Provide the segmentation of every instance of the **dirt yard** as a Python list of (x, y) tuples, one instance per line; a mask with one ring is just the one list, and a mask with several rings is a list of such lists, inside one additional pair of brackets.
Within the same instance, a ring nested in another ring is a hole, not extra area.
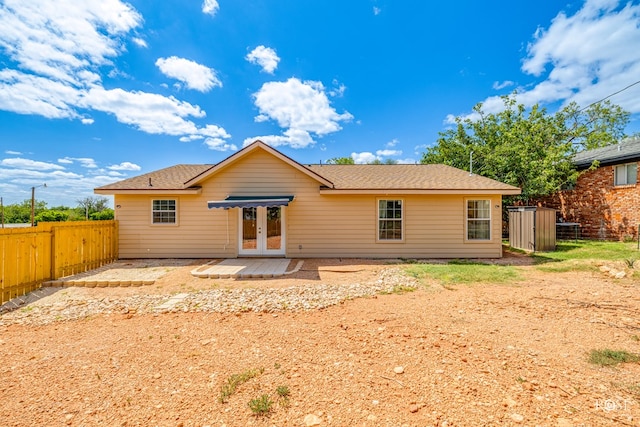
[[(604, 348), (640, 353), (640, 284), (628, 278), (617, 280), (599, 272), (543, 273), (532, 266), (520, 265), (525, 280), (509, 285), (442, 286), (427, 281), (415, 291), (354, 298), (319, 310), (221, 313), (193, 310), (159, 313), (127, 310), (106, 312), (77, 320), (58, 318), (46, 325), (37, 304), (64, 305), (67, 298), (110, 301), (142, 294), (167, 295), (212, 289), (309, 287), (378, 281), (385, 271), (399, 266), (364, 260), (309, 260), (299, 273), (280, 279), (235, 281), (191, 278), (191, 266), (174, 268), (152, 286), (131, 288), (63, 288), (15, 311), (24, 314), (22, 325), (9, 321), (0, 327), (0, 423), (4, 426), (266, 426), (599, 426), (640, 425), (640, 363), (626, 363), (610, 368), (588, 363), (589, 351)], [(255, 416), (248, 402), (267, 394), (273, 405), (267, 415)], [(222, 386), (239, 377), (237, 389), (221, 394)], [(399, 283), (410, 280), (398, 275)]]

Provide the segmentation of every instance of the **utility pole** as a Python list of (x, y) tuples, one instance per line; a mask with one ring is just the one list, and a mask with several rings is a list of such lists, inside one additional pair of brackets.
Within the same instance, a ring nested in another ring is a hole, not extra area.
[(34, 221), (35, 201), (35, 189), (41, 187), (47, 188), (45, 187), (47, 187), (46, 183), (39, 186), (35, 186), (31, 187), (31, 227), (34, 227)]

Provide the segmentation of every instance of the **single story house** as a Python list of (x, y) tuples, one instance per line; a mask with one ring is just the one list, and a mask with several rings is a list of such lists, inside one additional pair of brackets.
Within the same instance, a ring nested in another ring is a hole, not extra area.
[(448, 166), (431, 164), (375, 165), (302, 165), (259, 140), (214, 165), (177, 165), (96, 188), (95, 194), (114, 195), (115, 218), (119, 221), (119, 254), (121, 258), (163, 258), (168, 257), (231, 258), (247, 256), (286, 257), (367, 257), (371, 258), (406, 257), (478, 257), (488, 258), (501, 257), (502, 196), (520, 194), (519, 188)]
[(583, 237), (587, 238), (607, 240), (622, 240), (636, 238), (640, 221), (640, 188), (638, 184), (638, 163), (640, 159), (640, 137), (624, 139), (617, 144), (595, 149), (583, 151), (575, 155), (573, 160), (576, 167), (581, 172), (574, 187), (559, 192), (541, 202), (544, 206), (557, 209), (562, 221), (579, 223)]

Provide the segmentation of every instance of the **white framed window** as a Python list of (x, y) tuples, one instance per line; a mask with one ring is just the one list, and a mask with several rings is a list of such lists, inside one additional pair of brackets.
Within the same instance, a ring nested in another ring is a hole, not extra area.
[(629, 163), (622, 165), (618, 165), (614, 167), (614, 186), (628, 185), (632, 185), (637, 183), (637, 163)]
[(153, 199), (152, 202), (152, 224), (177, 224), (177, 203), (175, 199)]
[(403, 200), (399, 199), (378, 199), (378, 241), (391, 242), (398, 242), (403, 240), (403, 221), (404, 217), (403, 208)]
[(466, 239), (472, 241), (476, 241), (491, 240), (491, 200), (476, 200), (470, 199), (466, 201)]

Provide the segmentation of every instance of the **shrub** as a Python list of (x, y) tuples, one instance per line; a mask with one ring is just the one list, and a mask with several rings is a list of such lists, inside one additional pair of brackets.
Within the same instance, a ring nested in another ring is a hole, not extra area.
[(271, 411), (273, 403), (271, 399), (268, 394), (264, 394), (257, 398), (250, 400), (248, 404), (250, 408), (254, 415), (259, 416), (265, 416)]

